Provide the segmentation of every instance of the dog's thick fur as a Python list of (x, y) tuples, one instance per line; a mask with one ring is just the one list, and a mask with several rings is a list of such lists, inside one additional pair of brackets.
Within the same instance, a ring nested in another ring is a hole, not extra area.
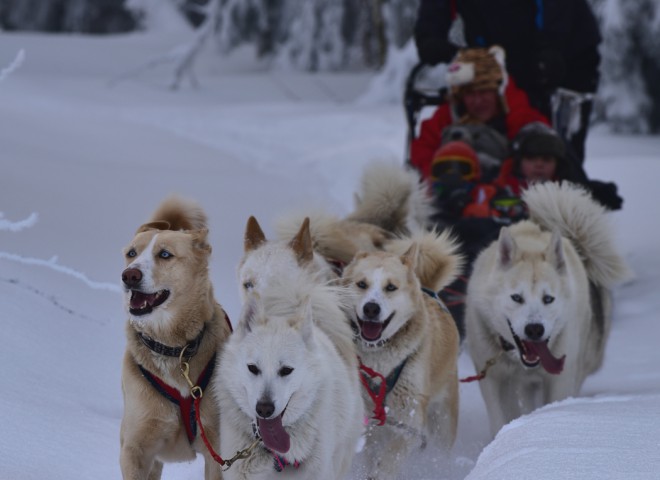
[(292, 239), (288, 241), (276, 240), (267, 240), (258, 222), (253, 216), (247, 222), (244, 240), (244, 255), (239, 263), (238, 274), (240, 292), (244, 303), (249, 295), (256, 292), (263, 297), (272, 289), (281, 289), (280, 284), (287, 283), (297, 285), (301, 288), (292, 290), (291, 303), (300, 305), (309, 298), (314, 312), (314, 316), (320, 327), (330, 338), (346, 362), (357, 370), (356, 354), (352, 339), (352, 331), (344, 319), (342, 307), (345, 303), (345, 290), (332, 285), (337, 276), (324, 259), (313, 251), (309, 219), (305, 219)]
[(501, 230), (499, 239), (482, 252), (475, 262), (468, 288), (466, 307), (467, 340), (471, 357), (478, 372), (484, 368), (488, 359), (496, 360), (479, 384), (488, 412), (493, 435), (509, 421), (544, 404), (578, 394), (585, 377), (600, 367), (611, 322), (611, 287), (629, 273), (622, 258), (616, 253), (604, 209), (593, 201), (585, 190), (573, 185), (549, 182), (531, 187), (522, 195), (530, 211), (530, 219)]
[[(207, 241), (207, 216), (196, 203), (171, 196), (161, 204), (149, 223), (142, 225), (129, 245), (124, 249), (126, 268), (122, 276), (125, 290), (124, 302), (128, 315), (126, 328), (127, 342), (122, 371), (122, 387), (124, 398), (124, 414), (121, 426), (121, 446), (120, 461), (123, 478), (127, 480), (156, 480), (160, 478), (164, 461), (191, 461), (199, 452), (205, 456), (205, 480), (222, 478), (220, 467), (212, 458), (199, 435), (190, 444), (185, 430), (179, 407), (162, 396), (142, 373), (140, 367), (180, 392), (182, 397), (190, 397), (190, 388), (180, 371), (178, 358), (154, 352), (141, 340), (141, 335), (169, 347), (178, 348), (191, 344), (203, 332), (197, 351), (189, 360), (190, 378), (195, 382), (229, 335), (231, 331), (223, 310), (214, 298), (213, 289), (208, 274), (208, 265), (211, 248)], [(201, 418), (208, 438), (216, 450), (219, 446), (219, 414), (216, 400), (210, 391), (204, 394), (200, 404)]]
[[(459, 350), (459, 334), (450, 313), (435, 299), (422, 291), (424, 287), (436, 292), (454, 279), (460, 265), (460, 258), (456, 253), (458, 246), (447, 233), (426, 232), (418, 234), (409, 239), (397, 240), (387, 246), (392, 251), (358, 253), (344, 271), (343, 282), (351, 291), (351, 303), (347, 312), (356, 333), (357, 350), (363, 365), (379, 373), (386, 378), (402, 365), (398, 379), (386, 397), (387, 419), (385, 426), (372, 425), (368, 431), (365, 453), (369, 478), (395, 478), (400, 465), (416, 445), (424, 445), (429, 435), (438, 445), (449, 451), (455, 438), (458, 413), (457, 357)], [(375, 406), (365, 387), (363, 393), (366, 410), (371, 411)], [(374, 389), (381, 381), (375, 380)]]
[(415, 171), (405, 170), (399, 165), (377, 160), (367, 165), (362, 175), (360, 190), (355, 196), (355, 208), (350, 214), (342, 218), (319, 209), (302, 213), (291, 213), (278, 219), (276, 229), (278, 238), (289, 239), (293, 237), (304, 217), (309, 217), (311, 221), (310, 228), (314, 250), (325, 259), (343, 264), (349, 263), (358, 251), (381, 251), (387, 243), (397, 236), (405, 235), (424, 230), (433, 210), (424, 185)]
[[(350, 466), (362, 428), (363, 411), (357, 373), (357, 359), (350, 327), (345, 319), (342, 307), (344, 300), (343, 287), (327, 284), (327, 265), (316, 263), (309, 231), (309, 220), (305, 221), (291, 241), (267, 241), (255, 218), (248, 219), (245, 237), (245, 254), (239, 265), (239, 277), (245, 306), (236, 333), (231, 340), (220, 364), (221, 373), (217, 385), (221, 411), (222, 451), (226, 456), (254, 442), (253, 423), (259, 421), (258, 402), (267, 400), (275, 406), (275, 418), (286, 408), (281, 424), (290, 437), (291, 449), (279, 454), (292, 464), (297, 460), (302, 462), (301, 467), (288, 466), (280, 475), (310, 478), (342, 479)], [(226, 473), (227, 478), (269, 478), (275, 474), (273, 468), (274, 454), (260, 447), (248, 459), (239, 462)], [(294, 369), (285, 379), (277, 372), (285, 365)], [(256, 375), (248, 369), (248, 364), (257, 366), (260, 373)]]

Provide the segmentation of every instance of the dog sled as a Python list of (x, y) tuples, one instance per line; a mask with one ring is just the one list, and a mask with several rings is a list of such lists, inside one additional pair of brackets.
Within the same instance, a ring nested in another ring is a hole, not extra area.
[[(591, 192), (593, 198), (609, 210), (619, 210), (623, 204), (614, 183), (589, 179), (581, 163), (571, 147), (571, 139), (577, 132), (581, 123), (583, 111), (582, 106), (584, 102), (593, 100), (593, 95), (581, 93), (565, 89), (558, 89), (551, 99), (551, 125), (566, 146), (566, 161), (570, 175), (565, 179), (581, 185)], [(403, 104), (407, 127), (404, 163), (407, 168), (415, 168), (411, 160), (411, 147), (419, 133), (423, 110), (427, 108), (436, 108), (449, 100), (449, 92), (440, 77), (441, 69), (424, 63), (417, 63), (410, 72), (405, 83)], [(494, 197), (491, 201), (493, 216), (484, 218), (460, 218), (455, 222), (437, 221), (436, 228), (451, 227), (463, 241), (469, 270), (471, 263), (480, 251), (497, 238), (501, 226), (511, 224), (525, 217), (524, 206), (519, 198)], [(462, 318), (467, 277), (463, 276), (439, 293), (457, 319)], [(491, 141), (478, 146), (486, 150), (486, 159), (491, 154), (502, 155), (502, 146), (500, 141)], [(470, 143), (471, 139), (457, 129), (447, 137), (443, 134), (443, 142), (454, 140), (462, 140)], [(509, 155), (508, 142), (505, 138), (505, 156)], [(488, 137), (483, 129), (480, 135), (481, 140)], [(510, 214), (514, 207), (519, 214)]]

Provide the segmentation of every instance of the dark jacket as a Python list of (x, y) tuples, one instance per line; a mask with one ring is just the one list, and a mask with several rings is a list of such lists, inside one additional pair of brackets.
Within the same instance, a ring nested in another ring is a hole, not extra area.
[(456, 12), (464, 21), (465, 39), (469, 47), (500, 45), (506, 50), (508, 72), (515, 78), (519, 86), (527, 92), (533, 105), (546, 113), (547, 97), (550, 91), (559, 86), (582, 92), (594, 92), (598, 84), (600, 56), (598, 50), (601, 39), (598, 24), (589, 5), (585, 0), (421, 0), (415, 30), (415, 39), (421, 61), (428, 63), (449, 62), (456, 48), (448, 43), (448, 32)]

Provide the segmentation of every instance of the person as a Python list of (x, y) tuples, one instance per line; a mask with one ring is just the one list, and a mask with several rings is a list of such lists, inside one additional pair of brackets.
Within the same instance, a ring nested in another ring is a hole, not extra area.
[[(540, 112), (530, 106), (526, 94), (516, 86), (514, 79), (506, 73), (504, 59), (505, 53), (498, 45), (490, 48), (479, 48), (460, 50), (448, 68), (447, 81), (449, 88), (449, 100), (438, 107), (432, 117), (422, 122), (419, 135), (411, 142), (410, 159), (411, 165), (419, 170), (423, 178), (428, 179), (434, 154), (441, 144), (443, 132), (456, 125), (486, 125), (511, 141), (517, 135), (522, 127), (532, 122), (549, 123), (548, 119)], [(495, 166), (497, 171), (504, 158), (500, 158), (500, 163)]]
[(580, 178), (575, 174), (566, 156), (566, 148), (564, 142), (553, 129), (542, 123), (531, 123), (523, 128), (516, 139), (512, 143), (512, 157), (503, 163), (500, 174), (494, 182), (497, 187), (505, 189), (513, 196), (520, 196), (523, 189), (536, 182), (567, 180), (579, 183)]
[[(558, 87), (581, 93), (595, 93), (600, 77), (600, 59), (599, 46), (602, 40), (598, 23), (587, 0), (528, 0), (524, 1), (482, 0), (461, 1), (455, 0), (420, 0), (414, 32), (414, 37), (420, 61), (432, 65), (451, 60), (459, 48), (449, 40), (449, 33), (453, 23), (459, 16), (463, 23), (464, 40), (468, 47), (482, 47), (498, 44), (507, 51), (506, 67), (518, 84), (529, 96), (531, 105), (542, 112), (546, 117), (551, 118), (551, 95)], [(587, 98), (581, 103), (580, 129), (570, 137), (571, 146), (580, 164), (584, 162), (585, 144), (592, 101)]]

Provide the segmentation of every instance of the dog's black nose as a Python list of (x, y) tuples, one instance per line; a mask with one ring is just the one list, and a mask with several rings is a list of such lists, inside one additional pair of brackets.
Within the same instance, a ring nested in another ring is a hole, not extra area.
[(378, 317), (380, 313), (380, 305), (374, 302), (367, 302), (363, 307), (363, 312), (364, 316), (368, 319), (373, 319), (378, 318)]
[(129, 268), (124, 270), (122, 274), (122, 280), (125, 285), (130, 288), (133, 288), (138, 286), (142, 279), (142, 273), (139, 269), (135, 268)]
[(525, 333), (528, 338), (533, 341), (539, 340), (543, 337), (544, 333), (544, 326), (539, 323), (530, 323), (525, 326)]
[(264, 418), (268, 418), (274, 413), (275, 407), (272, 401), (268, 400), (258, 400), (256, 407), (256, 412), (259, 417)]

